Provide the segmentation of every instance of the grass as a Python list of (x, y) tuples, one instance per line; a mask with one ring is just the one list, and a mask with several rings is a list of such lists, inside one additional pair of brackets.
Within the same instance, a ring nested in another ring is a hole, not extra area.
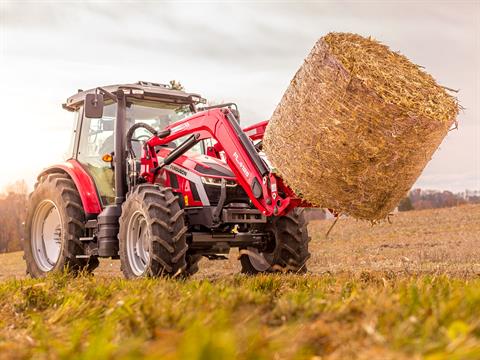
[(480, 359), (480, 280), (426, 275), (407, 277), (386, 273), (363, 272), (357, 275), (329, 275), (313, 276), (276, 275), (252, 277), (235, 276), (217, 280), (152, 280), (126, 281), (118, 278), (88, 277), (71, 278), (66, 275), (59, 275), (40, 280), (8, 280), (0, 284), (0, 357), (9, 359), (26, 358), (51, 359), (125, 359), (142, 357), (156, 359), (310, 359), (315, 356), (323, 358), (374, 358), (391, 359), (423, 357), (430, 359)]

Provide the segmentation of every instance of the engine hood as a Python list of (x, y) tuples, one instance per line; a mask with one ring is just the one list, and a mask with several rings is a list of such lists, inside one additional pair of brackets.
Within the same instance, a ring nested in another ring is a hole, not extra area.
[[(220, 159), (206, 155), (193, 153), (191, 152), (178, 158), (174, 163), (175, 165), (180, 166), (199, 175), (209, 177), (219, 177), (234, 180), (235, 176), (226, 162)], [(161, 157), (165, 157), (171, 150), (163, 149), (157, 154)]]

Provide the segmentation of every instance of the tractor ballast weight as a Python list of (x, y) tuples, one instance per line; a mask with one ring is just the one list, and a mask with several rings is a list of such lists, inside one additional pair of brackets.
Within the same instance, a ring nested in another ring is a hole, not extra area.
[[(308, 256), (308, 235), (302, 207), (308, 207), (271, 170), (260, 152), (263, 135), (268, 122), (262, 122), (241, 130), (237, 106), (232, 103), (202, 108), (203, 99), (196, 94), (190, 94), (158, 84), (141, 82), (134, 84), (101, 87), (71, 96), (63, 107), (79, 114), (72, 156), (65, 164), (51, 167), (40, 174), (38, 186), (34, 191), (27, 221), (26, 256), (28, 272), (33, 276), (39, 276), (67, 265), (74, 269), (94, 269), (100, 257), (120, 258), (123, 272), (128, 277), (170, 275), (192, 275), (198, 268), (199, 258), (220, 259), (233, 247), (239, 248), (243, 272), (286, 271), (304, 272)], [(64, 219), (71, 219), (77, 225), (73, 234)], [(64, 183), (62, 197), (56, 198), (55, 188)], [(137, 131), (143, 131), (143, 139), (134, 137)], [(110, 165), (101, 166), (100, 157)], [(108, 130), (113, 120), (113, 134)], [(106, 154), (99, 153), (104, 149), (110, 149)]]

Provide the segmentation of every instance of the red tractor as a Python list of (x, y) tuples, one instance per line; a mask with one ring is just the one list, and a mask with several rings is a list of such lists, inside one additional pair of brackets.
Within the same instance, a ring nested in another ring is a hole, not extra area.
[(28, 273), (33, 277), (43, 276), (48, 272), (66, 269), (91, 271), (98, 266), (100, 257), (120, 258), (123, 274), (128, 278), (151, 276), (187, 276), (197, 272), (200, 258), (223, 259), (233, 246), (239, 248), (242, 272), (250, 274), (277, 271), (304, 272), (309, 254), (307, 229), (303, 211), (304, 204), (272, 171), (261, 151), (263, 134), (268, 122), (263, 122), (241, 130), (237, 106), (231, 103), (207, 107), (199, 95), (173, 89), (167, 85), (139, 82), (135, 84), (117, 85), (77, 92), (62, 106), (75, 114), (74, 134), (67, 162), (44, 169), (31, 196), (26, 228), (25, 253)]

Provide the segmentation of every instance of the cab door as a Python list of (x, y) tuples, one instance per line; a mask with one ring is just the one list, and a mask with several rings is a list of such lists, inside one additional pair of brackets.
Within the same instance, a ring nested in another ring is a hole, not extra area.
[(115, 195), (114, 172), (110, 164), (102, 160), (103, 155), (114, 152), (114, 125), (116, 113), (116, 104), (112, 104), (105, 106), (102, 118), (94, 119), (83, 116), (80, 128), (77, 156), (76, 157), (95, 182), (96, 187), (103, 206), (114, 204)]

